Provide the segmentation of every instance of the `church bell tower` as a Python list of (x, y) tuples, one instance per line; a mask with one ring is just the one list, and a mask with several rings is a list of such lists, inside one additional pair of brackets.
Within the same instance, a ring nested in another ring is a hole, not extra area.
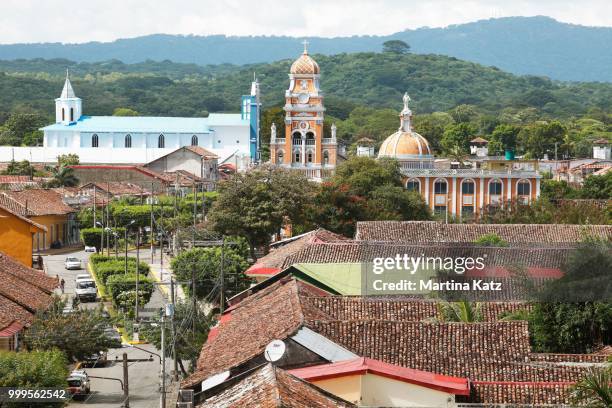
[(56, 123), (60, 123), (65, 125), (69, 125), (79, 120), (82, 114), (82, 100), (76, 96), (70, 82), (68, 70), (66, 70), (66, 79), (60, 97), (55, 99), (56, 111)]
[(332, 126), (331, 135), (324, 135), (324, 113), (323, 96), (320, 90), (320, 67), (313, 58), (309, 56), (307, 47), (308, 42), (304, 40), (304, 50), (302, 54), (291, 66), (289, 76), (290, 84), (285, 93), (285, 138), (276, 138), (276, 124), (272, 126), (270, 147), (271, 161), (274, 165), (295, 169), (305, 172), (309, 179), (320, 180), (333, 174), (336, 165), (337, 149), (335, 126)]

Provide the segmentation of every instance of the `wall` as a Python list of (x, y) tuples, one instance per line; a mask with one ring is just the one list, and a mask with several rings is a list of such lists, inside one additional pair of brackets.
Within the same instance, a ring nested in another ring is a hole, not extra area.
[(32, 235), (37, 229), (29, 223), (0, 208), (0, 251), (17, 260), (28, 267), (32, 267), (33, 239)]
[(362, 379), (362, 398), (361, 405), (367, 406), (410, 407), (446, 408), (454, 405), (449, 403), (449, 397), (451, 402), (454, 402), (454, 395), (440, 391), (372, 374), (365, 374)]
[(46, 233), (40, 232), (34, 235), (33, 240), (33, 251), (49, 249), (52, 243), (58, 239), (62, 242), (63, 245), (68, 244), (68, 238), (70, 234), (68, 227), (68, 215), (45, 215), (41, 216), (36, 216), (30, 217), (33, 221), (46, 227), (47, 231)]
[[(206, 160), (197, 154), (185, 149), (182, 149), (169, 155), (159, 159), (146, 165), (146, 167), (157, 172), (173, 172), (179, 170), (187, 171), (197, 176), (209, 179), (216, 178), (217, 160)], [(210, 170), (212, 166), (212, 171)]]
[(361, 405), (362, 393), (362, 375), (356, 374), (358, 375), (351, 375), (321, 380), (312, 381), (313, 384), (339, 397), (356, 404)]
[(81, 185), (93, 182), (129, 182), (150, 190), (152, 181), (155, 192), (160, 192), (166, 189), (161, 181), (134, 169), (114, 168), (110, 166), (106, 168), (102, 167), (84, 168), (74, 168), (74, 175), (78, 178)]

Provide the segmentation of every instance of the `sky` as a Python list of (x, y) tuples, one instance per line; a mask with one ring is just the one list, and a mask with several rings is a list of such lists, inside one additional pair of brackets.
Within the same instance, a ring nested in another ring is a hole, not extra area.
[(260, 35), (317, 36), (384, 35), (407, 29), (423, 27), (441, 27), (495, 17), (545, 15), (563, 22), (592, 26), (612, 26), (612, 0), (338, 0), (106, 0), (0, 0), (0, 44), (45, 42), (81, 43), (91, 41), (110, 41), (157, 33), (207, 35), (215, 34), (236, 35)]

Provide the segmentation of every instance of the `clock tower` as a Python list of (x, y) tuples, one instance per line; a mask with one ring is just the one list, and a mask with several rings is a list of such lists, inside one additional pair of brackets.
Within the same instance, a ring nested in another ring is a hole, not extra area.
[(332, 125), (331, 134), (325, 135), (323, 126), (325, 109), (323, 103), (323, 95), (320, 90), (320, 69), (315, 60), (309, 56), (307, 47), (308, 42), (304, 41), (304, 50), (301, 56), (292, 64), (289, 75), (290, 83), (285, 93), (285, 138), (276, 137), (276, 125), (272, 124), (270, 147), (271, 161), (274, 165), (304, 171), (309, 179), (320, 180), (333, 174), (337, 160), (337, 146), (335, 125)]

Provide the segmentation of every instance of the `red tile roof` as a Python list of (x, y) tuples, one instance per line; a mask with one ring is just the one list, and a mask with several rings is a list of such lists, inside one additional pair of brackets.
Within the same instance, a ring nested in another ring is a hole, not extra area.
[(27, 207), (28, 212), (33, 216), (52, 215), (63, 215), (76, 212), (73, 208), (64, 203), (62, 195), (51, 189), (26, 189), (28, 190), (14, 191), (8, 191), (4, 193), (25, 207)]
[(55, 288), (57, 288), (59, 283), (55, 277), (51, 277), (40, 271), (26, 266), (1, 252), (0, 253), (0, 273), (7, 273), (12, 275), (15, 277), (35, 286), (40, 289), (49, 294), (51, 294)]
[(23, 329), (24, 325), (17, 321), (8, 322), (4, 322), (0, 320), (0, 338), (5, 337), (11, 337)]
[(0, 192), (0, 208), (7, 212), (11, 213), (16, 217), (22, 220), (43, 231), (47, 231), (46, 227), (35, 222), (28, 218), (33, 215), (32, 211), (28, 210), (25, 206), (23, 206), (18, 202), (7, 195)]
[(470, 389), (468, 378), (451, 377), (398, 366), (367, 358), (362, 357), (356, 359), (289, 370), (289, 373), (310, 382), (314, 381), (347, 376), (352, 375), (363, 375), (369, 373), (441, 391), (458, 395), (470, 395)]
[(234, 380), (229, 380), (227, 385), (223, 384), (220, 392), (200, 403), (196, 403), (196, 408), (239, 408), (250, 407), (273, 408), (310, 408), (355, 407), (355, 405), (339, 398), (270, 364), (266, 364), (243, 376)]
[(196, 146), (187, 146), (184, 148), (202, 157), (211, 159), (218, 158), (218, 155), (202, 147)]
[(0, 315), (12, 321), (18, 321), (25, 326), (29, 326), (33, 321), (34, 317), (34, 313), (30, 312), (24, 307), (14, 302), (8, 298), (3, 296), (0, 293)]
[(580, 225), (558, 224), (445, 224), (432, 221), (365, 221), (357, 223), (355, 239), (361, 241), (390, 241), (417, 244), (446, 243), (450, 242), (463, 243), (471, 243), (486, 234), (495, 233), (508, 243), (513, 244), (541, 243), (545, 244), (564, 243), (575, 244), (588, 235), (604, 239), (612, 239), (612, 225)]
[(79, 191), (88, 190), (93, 190), (94, 186), (100, 192), (101, 196), (106, 193), (117, 196), (132, 195), (149, 195), (150, 193), (147, 189), (135, 184), (127, 182), (98, 182), (94, 183), (89, 183), (84, 185), (79, 188)]

